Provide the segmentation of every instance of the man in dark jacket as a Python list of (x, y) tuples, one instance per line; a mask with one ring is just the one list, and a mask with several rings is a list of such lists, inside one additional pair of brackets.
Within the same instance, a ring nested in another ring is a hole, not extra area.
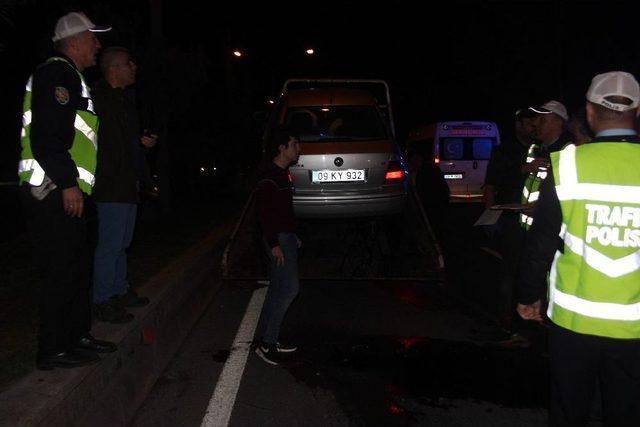
[[(514, 119), (513, 137), (504, 139), (501, 145), (492, 152), (486, 175), (484, 191), (484, 201), (487, 209), (497, 204), (515, 204), (520, 202), (523, 187), (526, 175), (522, 168), (526, 163), (527, 152), (534, 141), (537, 122), (540, 116), (528, 108), (517, 109)], [(525, 236), (525, 230), (519, 225), (519, 212), (504, 210), (497, 224), (491, 231), (492, 236), (496, 238), (502, 259), (499, 283), (499, 315), (501, 326), (512, 337), (504, 344), (509, 345), (526, 345), (519, 332), (520, 327), (516, 310), (515, 291), (517, 270), (520, 260), (521, 250)]]
[(407, 150), (407, 162), (409, 166), (410, 175), (410, 179), (415, 188), (421, 203), (432, 227), (438, 241), (442, 244), (444, 243), (445, 232), (449, 210), (450, 189), (441, 170), (434, 162), (432, 152), (433, 146), (429, 144), (417, 142), (419, 143), (410, 144)]
[(257, 189), (257, 207), (265, 245), (270, 259), (270, 284), (261, 315), (261, 324), (263, 330), (259, 332), (262, 341), (255, 351), (266, 363), (277, 365), (283, 354), (296, 351), (296, 347), (286, 345), (278, 341), (280, 328), (286, 312), (298, 293), (299, 287), (297, 257), (301, 243), (295, 233), (296, 227), (292, 199), (292, 187), (289, 177), (289, 166), (297, 162), (300, 152), (298, 139), (289, 132), (281, 130), (272, 137), (265, 161), (261, 164)]
[(97, 83), (92, 92), (98, 113), (101, 117), (101, 125), (99, 129), (100, 149), (98, 154), (94, 195), (97, 207), (99, 221), (98, 240), (94, 261), (94, 299), (96, 319), (113, 323), (129, 322), (133, 317), (125, 308), (146, 305), (150, 300), (139, 296), (131, 289), (127, 280), (127, 266), (126, 251), (132, 240), (137, 210), (139, 181), (143, 171), (144, 154), (142, 146), (151, 147), (156, 143), (156, 135), (141, 136), (134, 91), (129, 87), (135, 83), (137, 68), (126, 48), (113, 47), (105, 50), (100, 59), (100, 63), (103, 79)]

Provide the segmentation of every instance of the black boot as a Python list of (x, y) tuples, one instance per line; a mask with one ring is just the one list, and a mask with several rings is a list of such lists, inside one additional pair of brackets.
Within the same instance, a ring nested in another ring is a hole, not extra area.
[(63, 368), (72, 368), (90, 365), (99, 362), (100, 359), (95, 353), (83, 352), (72, 350), (62, 352), (57, 354), (44, 356), (40, 356), (37, 358), (36, 365), (37, 369), (42, 370), (50, 370), (56, 367)]
[(75, 349), (82, 350), (89, 350), (98, 353), (107, 353), (116, 352), (117, 348), (116, 344), (106, 341), (96, 339), (92, 336), (88, 334), (88, 335), (80, 339), (75, 345)]

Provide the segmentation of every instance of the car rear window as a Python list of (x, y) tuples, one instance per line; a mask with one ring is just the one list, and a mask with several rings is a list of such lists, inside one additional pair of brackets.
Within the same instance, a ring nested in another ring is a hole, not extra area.
[(381, 117), (377, 109), (373, 106), (334, 106), (328, 107), (315, 106), (311, 107), (299, 107), (288, 109), (284, 123), (287, 128), (299, 136), (302, 142), (343, 141), (378, 139), (383, 139), (387, 137), (387, 133)]
[(440, 157), (444, 160), (486, 160), (490, 158), (492, 149), (496, 142), (495, 138), (483, 137), (470, 138), (449, 137), (440, 139)]

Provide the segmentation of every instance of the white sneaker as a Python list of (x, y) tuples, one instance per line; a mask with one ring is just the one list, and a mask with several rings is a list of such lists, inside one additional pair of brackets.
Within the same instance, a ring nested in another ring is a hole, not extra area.
[(255, 352), (259, 357), (267, 363), (271, 365), (277, 366), (280, 362), (277, 351), (275, 345), (269, 345), (261, 344), (256, 347)]
[(298, 350), (297, 346), (292, 345), (288, 344), (283, 344), (277, 341), (276, 345), (276, 349), (278, 353), (292, 353)]

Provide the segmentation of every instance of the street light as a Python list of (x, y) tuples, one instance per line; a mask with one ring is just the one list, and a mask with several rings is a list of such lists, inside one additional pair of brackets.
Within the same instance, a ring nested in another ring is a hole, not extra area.
[(233, 53), (234, 56), (238, 57), (242, 57), (243, 54), (242, 53), (240, 50), (234, 50)]
[(306, 54), (309, 55), (313, 55), (315, 53), (314, 49), (310, 48), (306, 50)]

